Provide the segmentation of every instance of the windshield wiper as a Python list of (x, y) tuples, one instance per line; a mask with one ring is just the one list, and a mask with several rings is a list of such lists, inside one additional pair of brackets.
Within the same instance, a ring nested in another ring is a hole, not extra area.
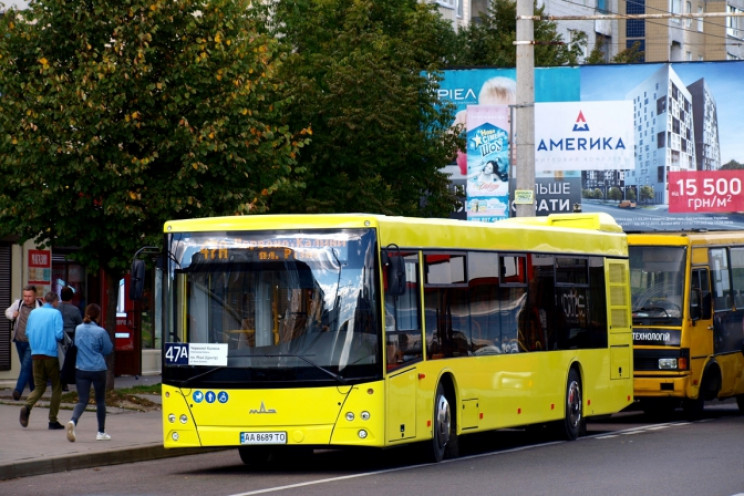
[(189, 385), (192, 382), (212, 374), (213, 373), (226, 368), (225, 366), (218, 366), (220, 367), (215, 367), (206, 371), (189, 378), (185, 380), (181, 383), (180, 387), (184, 387)]
[(293, 354), (262, 354), (260, 355), (252, 355), (255, 357), (257, 356), (269, 358), (296, 358), (303, 361), (328, 375), (337, 381), (341, 384), (345, 385), (347, 381), (344, 377), (331, 371), (307, 358), (301, 355)]

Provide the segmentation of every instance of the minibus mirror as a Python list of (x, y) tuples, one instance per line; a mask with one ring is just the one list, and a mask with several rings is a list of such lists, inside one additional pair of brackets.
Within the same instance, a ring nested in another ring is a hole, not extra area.
[(145, 264), (144, 260), (138, 259), (134, 259), (131, 268), (131, 276), (129, 296), (130, 300), (137, 301), (142, 299), (144, 290), (145, 268)]

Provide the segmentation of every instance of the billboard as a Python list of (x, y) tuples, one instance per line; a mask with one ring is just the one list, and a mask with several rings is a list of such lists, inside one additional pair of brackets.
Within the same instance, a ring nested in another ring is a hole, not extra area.
[[(600, 65), (535, 69), (535, 187), (537, 215), (581, 210), (609, 213), (628, 231), (711, 229), (744, 229), (744, 185), (744, 142), (737, 134), (744, 118), (734, 101), (744, 101), (744, 61)], [(495, 105), (486, 90), (493, 79), (516, 79), (516, 69), (466, 69), (444, 71), (439, 97), (454, 104), (462, 115), (482, 105)], [(513, 142), (513, 100), (496, 102), (510, 108), (507, 133), (509, 137), (509, 208), (505, 215), (513, 211), (513, 191), (517, 171)], [(468, 151), (462, 150), (455, 163), (446, 168), (454, 184), (460, 184), (467, 194), (468, 177), (477, 171), (471, 170)], [(468, 218), (475, 218), (469, 210), (473, 205), (469, 195), (466, 204)]]

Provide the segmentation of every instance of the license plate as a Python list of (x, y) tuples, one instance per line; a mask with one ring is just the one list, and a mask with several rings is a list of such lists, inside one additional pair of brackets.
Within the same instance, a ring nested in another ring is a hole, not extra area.
[(287, 443), (287, 432), (240, 432), (240, 444), (247, 445), (278, 445)]

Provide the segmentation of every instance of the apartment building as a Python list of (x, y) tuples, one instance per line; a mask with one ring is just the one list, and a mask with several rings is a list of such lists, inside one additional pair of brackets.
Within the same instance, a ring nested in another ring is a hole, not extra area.
[[(683, 14), (693, 16), (689, 18), (643, 19), (630, 19), (620, 23), (617, 35), (621, 47), (630, 47), (636, 42), (644, 53), (644, 62), (674, 62), (689, 61), (742, 60), (744, 54), (744, 17), (740, 17), (744, 12), (744, 0), (618, 0), (618, 12), (622, 14)], [(733, 15), (721, 17), (702, 17), (708, 13), (724, 13)]]

